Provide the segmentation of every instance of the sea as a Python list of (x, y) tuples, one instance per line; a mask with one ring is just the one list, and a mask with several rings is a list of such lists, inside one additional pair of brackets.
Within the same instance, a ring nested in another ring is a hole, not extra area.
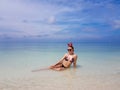
[[(69, 42), (3, 42), (1, 43), (0, 44), (0, 90), (52, 90), (120, 90), (120, 44), (118, 43), (111, 43), (103, 42), (99, 43), (91, 42), (73, 42), (73, 43), (75, 50), (74, 50), (78, 57), (77, 60), (77, 66), (75, 69), (72, 64), (71, 67), (65, 70), (61, 71), (57, 71), (46, 69), (45, 68), (49, 67), (49, 66), (54, 64), (60, 60), (67, 51), (67, 43)], [(31, 71), (34, 70), (39, 70), (35, 72)]]

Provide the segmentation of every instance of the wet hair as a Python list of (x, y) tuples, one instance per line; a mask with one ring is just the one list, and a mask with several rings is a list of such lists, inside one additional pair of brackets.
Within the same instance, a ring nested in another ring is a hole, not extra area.
[(68, 47), (71, 47), (74, 51), (74, 48), (72, 42), (70, 42), (69, 44), (68, 42)]

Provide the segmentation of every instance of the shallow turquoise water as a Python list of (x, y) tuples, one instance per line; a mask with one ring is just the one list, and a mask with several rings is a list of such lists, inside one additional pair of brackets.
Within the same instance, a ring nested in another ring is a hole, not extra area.
[(52, 64), (56, 63), (67, 51), (67, 44), (66, 42), (60, 43), (40, 43), (42, 42), (27, 43), (23, 42), (25, 43), (0, 43), (0, 90), (40, 90), (41, 88), (44, 90), (56, 90), (57, 87), (60, 90), (97, 90), (119, 90), (120, 81), (120, 47), (118, 44), (102, 43), (73, 43), (75, 48), (75, 52), (78, 56), (77, 63), (77, 67), (75, 70), (71, 65), (71, 68), (61, 72), (57, 72), (52, 70), (46, 70), (33, 73), (31, 70), (38, 69), (50, 66)]
[[(67, 44), (66, 42), (62, 43), (49, 43), (43, 43), (39, 42), (35, 43), (27, 43), (23, 42), (25, 43), (1, 43), (0, 46), (0, 68), (2, 68), (2, 70), (5, 70), (6, 68), (17, 69), (19, 70), (27, 68), (28, 69), (34, 69), (40, 67), (46, 67), (57, 62), (67, 51)], [(91, 71), (94, 70), (94, 72), (98, 72), (100, 69), (100, 73), (102, 69), (103, 72), (107, 74), (107, 73), (114, 72), (114, 70), (119, 70), (120, 68), (120, 49), (119, 45), (104, 43), (75, 43), (74, 42), (75, 52), (78, 56), (77, 64), (79, 69), (86, 71), (87, 74), (91, 69)]]

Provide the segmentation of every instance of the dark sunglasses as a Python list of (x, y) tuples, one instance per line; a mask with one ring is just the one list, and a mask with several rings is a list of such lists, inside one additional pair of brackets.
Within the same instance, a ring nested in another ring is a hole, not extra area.
[(68, 51), (72, 51), (72, 49), (67, 49)]

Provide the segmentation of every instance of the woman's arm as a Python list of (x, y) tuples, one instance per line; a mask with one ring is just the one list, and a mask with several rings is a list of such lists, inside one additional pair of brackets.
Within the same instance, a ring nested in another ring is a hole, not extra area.
[(75, 55), (74, 59), (73, 66), (76, 67), (77, 59), (77, 55)]

